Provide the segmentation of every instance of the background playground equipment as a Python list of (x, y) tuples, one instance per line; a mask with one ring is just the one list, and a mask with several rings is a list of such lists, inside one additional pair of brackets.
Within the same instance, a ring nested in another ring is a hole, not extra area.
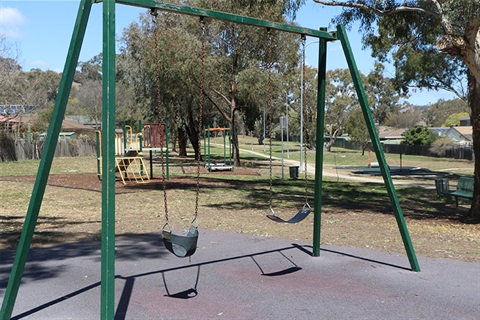
[[(168, 127), (168, 122), (162, 123), (148, 123), (142, 124), (140, 120), (137, 123), (137, 131), (135, 134), (132, 127), (124, 123), (122, 129), (115, 129), (115, 172), (118, 172), (123, 183), (130, 180), (139, 183), (146, 182), (153, 178), (153, 152), (161, 151), (165, 152), (166, 160), (166, 178), (169, 179)], [(96, 131), (97, 175), (101, 180), (102, 172), (102, 131)], [(143, 153), (149, 151), (150, 175), (146, 170)]]
[[(204, 144), (204, 167), (206, 167), (211, 171), (221, 171), (234, 170), (232, 159), (232, 143), (231, 139), (232, 135), (231, 132), (231, 128), (211, 128), (209, 127), (203, 130), (204, 141), (207, 141)], [(210, 138), (218, 132), (221, 132), (223, 137), (223, 163), (217, 163), (219, 162), (212, 163), (211, 152), (211, 143)], [(228, 134), (228, 159), (227, 156), (227, 146), (226, 137)]]

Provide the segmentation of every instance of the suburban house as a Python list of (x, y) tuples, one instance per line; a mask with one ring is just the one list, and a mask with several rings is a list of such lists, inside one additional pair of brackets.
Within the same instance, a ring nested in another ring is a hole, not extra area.
[(456, 126), (454, 127), (450, 127), (446, 133), (445, 137), (448, 138), (452, 139), (458, 143), (459, 144), (465, 146), (470, 146), (473, 141), (473, 136), (472, 138), (473, 130), (471, 126)]
[[(14, 117), (0, 116), (0, 128), (4, 129), (11, 132), (16, 132), (21, 129), (27, 130), (28, 126), (34, 124), (34, 117), (30, 115), (19, 115)], [(86, 134), (94, 132), (94, 128), (73, 121), (67, 120), (63, 120), (62, 125), (60, 136), (64, 138), (77, 138), (81, 134)]]
[(460, 123), (459, 126), (471, 126), (471, 121), (470, 117), (463, 117), (465, 118), (461, 118), (459, 119)]
[(382, 126), (377, 127), (377, 128), (380, 141), (384, 144), (401, 144), (401, 143), (404, 139), (405, 138), (401, 135), (407, 130), (405, 128), (401, 128), (399, 129), (390, 127)]
[(431, 128), (430, 128), (433, 132), (437, 134), (440, 138), (445, 138), (447, 133), (450, 128), (448, 127), (433, 127)]

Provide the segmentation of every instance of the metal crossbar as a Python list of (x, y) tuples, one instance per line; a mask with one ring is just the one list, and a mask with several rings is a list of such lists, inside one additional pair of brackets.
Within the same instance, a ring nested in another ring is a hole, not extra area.
[(160, 2), (153, 0), (118, 0), (116, 3), (139, 7), (149, 8), (195, 16), (200, 16), (220, 20), (233, 22), (246, 25), (254, 26), (303, 35), (324, 39), (328, 41), (333, 41), (337, 40), (336, 36), (336, 32), (328, 32), (323, 29), (319, 30), (311, 29), (298, 26), (280, 23), (249, 17), (223, 12), (205, 9)]

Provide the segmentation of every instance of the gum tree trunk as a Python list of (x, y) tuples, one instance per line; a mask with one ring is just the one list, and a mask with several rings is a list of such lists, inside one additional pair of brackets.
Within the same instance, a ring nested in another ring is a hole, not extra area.
[(473, 147), (475, 159), (474, 164), (474, 195), (471, 207), (467, 218), (472, 222), (480, 222), (480, 84), (470, 71), (468, 77), (469, 87), (469, 103), (472, 111), (471, 116), (471, 120), (473, 132)]

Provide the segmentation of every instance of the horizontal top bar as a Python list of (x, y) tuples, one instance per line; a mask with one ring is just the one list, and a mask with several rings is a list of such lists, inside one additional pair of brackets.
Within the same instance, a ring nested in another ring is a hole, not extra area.
[(336, 40), (336, 32), (327, 32), (325, 28), (317, 30), (279, 23), (269, 21), (250, 17), (243, 16), (222, 12), (186, 6), (164, 3), (153, 0), (116, 0), (116, 3), (147, 8), (153, 8), (165, 11), (173, 12), (195, 16), (207, 17), (220, 20), (230, 21), (242, 24), (267, 28), (282, 31), (314, 37), (332, 41)]

